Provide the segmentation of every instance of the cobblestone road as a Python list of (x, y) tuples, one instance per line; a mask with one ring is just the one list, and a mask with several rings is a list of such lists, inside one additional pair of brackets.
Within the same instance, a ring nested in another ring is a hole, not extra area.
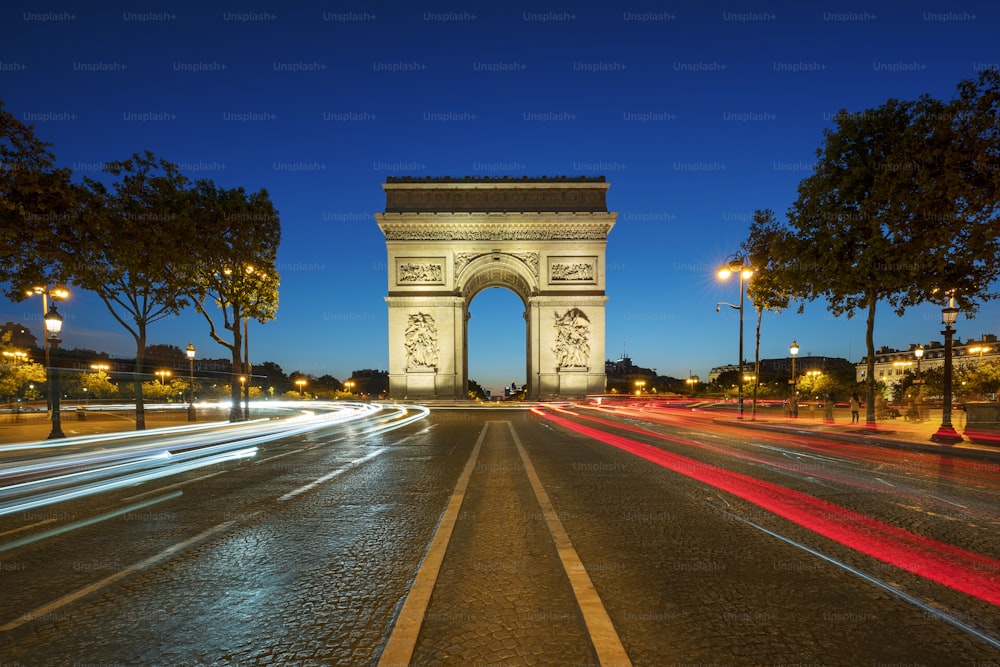
[[(391, 434), (365, 435), (358, 429), (336, 429), (267, 444), (253, 461), (221, 465), (185, 476), (7, 518), (0, 525), (0, 665), (375, 665), (391, 643), (452, 506), (456, 509), (426, 609), (418, 616), (410, 663), (419, 665), (597, 664), (604, 640), (588, 622), (594, 604), (580, 603), (579, 572), (570, 571), (552, 519), (561, 526), (629, 661), (645, 665), (990, 665), (998, 662), (999, 608), (868, 557), (684, 473), (722, 466), (843, 504), (848, 516), (869, 515), (978, 551), (984, 570), (1000, 556), (1000, 518), (990, 512), (1000, 478), (989, 466), (921, 464), (923, 454), (907, 454), (907, 464), (892, 468), (869, 448), (858, 454), (845, 448), (789, 466), (788, 440), (753, 449), (749, 436), (640, 423), (644, 430), (701, 438), (704, 450), (656, 439), (657, 446), (681, 452), (690, 468), (671, 471), (521, 410), (434, 410), (428, 419)], [(547, 514), (531, 478), (534, 471), (553, 510)], [(637, 431), (620, 430), (629, 437), (655, 441)], [(635, 428), (636, 420), (620, 420), (621, 428)], [(115, 515), (144, 501), (153, 504)]]

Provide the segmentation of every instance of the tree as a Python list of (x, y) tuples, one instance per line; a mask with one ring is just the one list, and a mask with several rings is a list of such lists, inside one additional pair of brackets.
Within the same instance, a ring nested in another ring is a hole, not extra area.
[(65, 240), (59, 232), (74, 210), (74, 198), (69, 169), (55, 169), (55, 159), (50, 149), (51, 144), (41, 141), (35, 136), (33, 126), (23, 124), (4, 109), (0, 100), (0, 258), (0, 282), (5, 283), (6, 295), (17, 302), (25, 299), (28, 291), (39, 285), (47, 286), (67, 282), (63, 260), (66, 256)]
[(187, 302), (183, 295), (188, 291), (182, 281), (190, 274), (175, 267), (189, 256), (191, 244), (186, 187), (188, 182), (175, 165), (146, 151), (124, 161), (108, 163), (103, 170), (115, 179), (110, 190), (102, 183), (88, 177), (78, 189), (80, 224), (68, 226), (63, 233), (70, 237), (75, 253), (67, 259), (74, 283), (98, 294), (113, 318), (133, 336), (136, 346), (135, 379), (136, 430), (144, 430), (143, 377), (148, 327), (155, 322), (177, 314)]
[(747, 294), (757, 312), (753, 393), (753, 410), (755, 414), (758, 388), (760, 381), (760, 363), (759, 354), (762, 317), (765, 310), (776, 312), (788, 307), (790, 300), (787, 288), (780, 283), (780, 271), (775, 270), (772, 249), (784, 239), (784, 230), (771, 209), (758, 210), (754, 212), (748, 238), (741, 245), (754, 272), (747, 285)]
[(979, 302), (997, 298), (996, 284), (1000, 276), (1000, 236), (997, 232), (1000, 213), (1000, 89), (1000, 71), (989, 69), (981, 72), (976, 79), (959, 82), (955, 97), (946, 103), (924, 95), (915, 106), (915, 131), (908, 135), (910, 143), (901, 147), (901, 154), (920, 156), (919, 167), (906, 179), (896, 179), (896, 197), (900, 204), (900, 226), (913, 230), (914, 250), (921, 259), (919, 272), (905, 297), (908, 304), (925, 303), (929, 291), (934, 302), (943, 303), (946, 298), (954, 298), (958, 307), (968, 313), (975, 313)]
[(1000, 236), (996, 234), (1000, 162), (1000, 135), (995, 124), (1000, 104), (1000, 75), (985, 71), (976, 82), (961, 82), (958, 97), (946, 104), (924, 95), (918, 102), (891, 100), (877, 108), (858, 113), (838, 112), (834, 130), (826, 130), (815, 173), (803, 180), (788, 216), (793, 229), (778, 246), (781, 279), (789, 284), (795, 296), (805, 299), (826, 298), (830, 312), (851, 317), (859, 310), (866, 312), (867, 382), (867, 426), (874, 427), (874, 327), (877, 303), (887, 302), (900, 317), (910, 306), (953, 298), (961, 309), (973, 312), (978, 301), (997, 297), (990, 287), (997, 280)]
[(487, 401), (488, 400), (485, 389), (474, 380), (468, 379), (467, 394), (470, 399), (475, 400)]
[(4, 331), (0, 336), (0, 391), (0, 397), (5, 397), (9, 399), (17, 398), (23, 389), (30, 383), (44, 383), (46, 379), (46, 371), (44, 366), (32, 361), (27, 351), (11, 343), (14, 337), (12, 331)]
[(88, 396), (92, 398), (107, 398), (116, 395), (118, 391), (118, 385), (110, 380), (110, 377), (106, 371), (99, 370), (93, 373), (82, 373), (79, 377), (79, 382), (82, 390), (85, 390)]
[(873, 382), (875, 351), (873, 333), (877, 303), (887, 299), (899, 309), (906, 307), (898, 299), (915, 279), (912, 264), (900, 263), (900, 258), (911, 258), (907, 245), (908, 234), (900, 234), (891, 220), (896, 206), (894, 182), (886, 174), (913, 170), (895, 161), (899, 147), (906, 144), (906, 134), (912, 122), (912, 105), (892, 100), (881, 107), (856, 114), (841, 111), (835, 118), (836, 130), (826, 130), (824, 144), (817, 152), (818, 160), (815, 173), (800, 182), (798, 198), (788, 214), (795, 231), (786, 235), (781, 247), (784, 251), (782, 277), (800, 297), (807, 299), (826, 297), (831, 313), (852, 317), (859, 308), (867, 313), (866, 343), (869, 362), (866, 423), (872, 427), (875, 423)]
[(292, 387), (288, 377), (284, 372), (279, 364), (270, 361), (266, 361), (257, 365), (254, 369), (254, 374), (264, 376), (263, 385), (268, 395), (282, 395), (291, 390)]
[(232, 362), (231, 402), (230, 421), (240, 420), (240, 373), (249, 373), (244, 346), (247, 322), (251, 319), (264, 323), (274, 318), (277, 310), (279, 277), (276, 267), (277, 248), (280, 242), (280, 221), (266, 190), (248, 194), (242, 188), (230, 189), (219, 188), (210, 180), (197, 182), (192, 194), (197, 243), (191, 268), (191, 288), (188, 293), (196, 309), (208, 321), (211, 338), (230, 351)]

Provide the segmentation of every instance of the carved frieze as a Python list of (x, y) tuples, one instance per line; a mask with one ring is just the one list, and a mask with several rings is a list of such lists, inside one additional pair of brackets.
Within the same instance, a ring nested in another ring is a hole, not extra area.
[(586, 257), (549, 257), (549, 272), (548, 279), (550, 284), (595, 284), (597, 280), (597, 258), (592, 256)]
[(537, 241), (560, 240), (605, 240), (612, 224), (572, 223), (553, 225), (521, 225), (508, 223), (487, 226), (479, 225), (450, 225), (436, 224), (429, 221), (423, 224), (402, 223), (386, 224), (383, 218), (381, 227), (387, 241)]
[(428, 259), (414, 258), (396, 258), (396, 279), (397, 285), (443, 285), (445, 281), (445, 267), (443, 258)]

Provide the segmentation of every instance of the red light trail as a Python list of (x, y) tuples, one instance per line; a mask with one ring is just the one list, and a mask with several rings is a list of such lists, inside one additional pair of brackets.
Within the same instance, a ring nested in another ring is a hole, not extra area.
[[(574, 422), (534, 407), (533, 412), (563, 427), (625, 451), (651, 462), (742, 498), (832, 540), (909, 572), (996, 605), (1000, 606), (1000, 561), (905, 530), (821, 499), (768, 482), (697, 461), (656, 447)], [(615, 428), (643, 432), (639, 429), (614, 424)]]

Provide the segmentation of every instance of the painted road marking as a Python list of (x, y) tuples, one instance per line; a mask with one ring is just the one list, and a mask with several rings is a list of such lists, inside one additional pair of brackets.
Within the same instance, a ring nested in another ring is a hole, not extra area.
[(631, 661), (597, 592), (542, 484), (511, 422), (506, 422), (523, 463), (537, 501), (545, 518), (548, 529), (556, 546), (558, 554), (568, 578), (601, 665), (631, 665)]
[(409, 664), (434, 587), (464, 499), (467, 488), (489, 426), (489, 421), (483, 427), (468, 461), (457, 483), (450, 500), (436, 528), (434, 535), (403, 605), (378, 664), (382, 666)]

